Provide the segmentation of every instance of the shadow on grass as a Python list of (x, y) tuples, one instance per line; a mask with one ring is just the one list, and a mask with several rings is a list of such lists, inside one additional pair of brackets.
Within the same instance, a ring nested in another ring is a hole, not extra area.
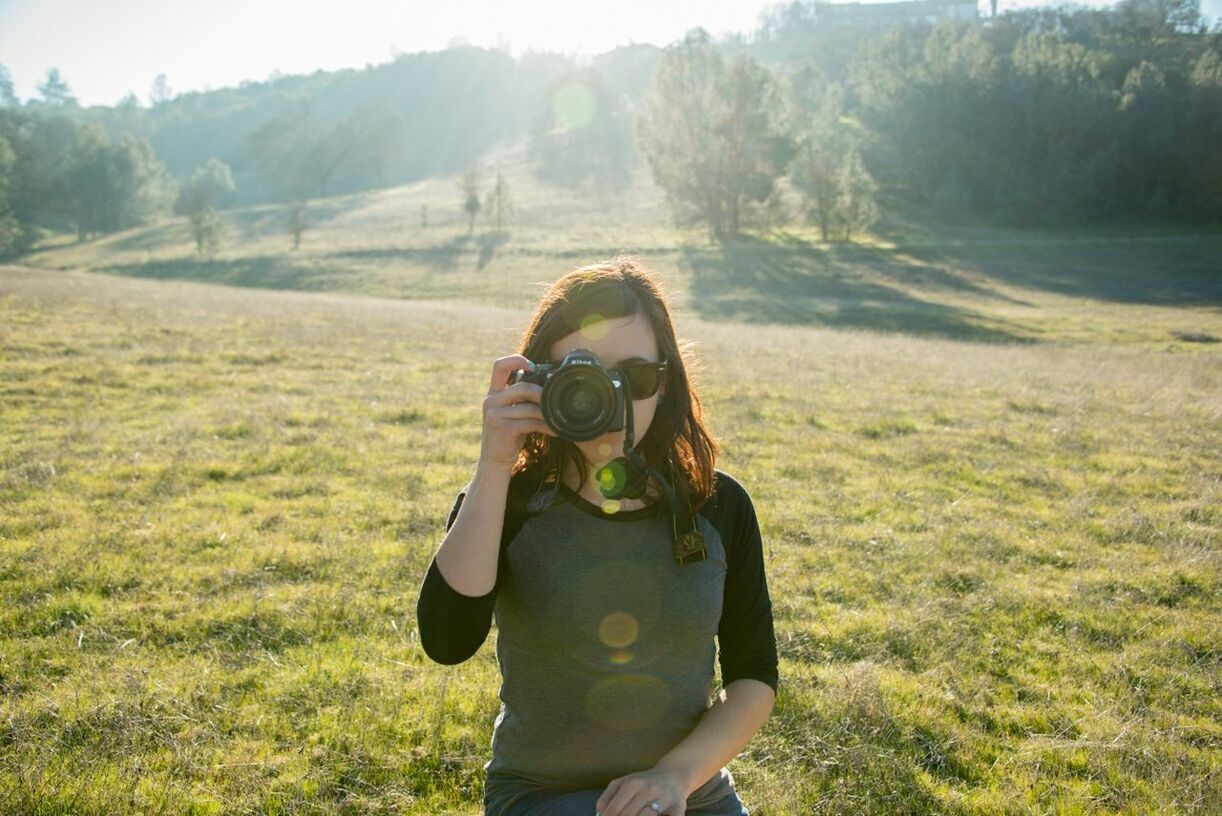
[(319, 291), (336, 288), (317, 264), (279, 256), (257, 256), (243, 259), (225, 260), (197, 258), (185, 258), (163, 261), (101, 267), (97, 271), (112, 274), (142, 278), (169, 280), (189, 280), (209, 283), (267, 289)]
[[(1222, 238), (1186, 238), (1157, 240), (1152, 238), (1146, 241), (1083, 240), (1076, 243), (1034, 243), (1028, 248), (1006, 245), (990, 245), (982, 250), (964, 249), (958, 265), (1010, 285), (1075, 297), (1146, 305), (1222, 305), (1222, 276), (1217, 259), (1222, 252)], [(922, 248), (913, 250), (910, 255), (932, 263), (946, 255)]]
[(169, 280), (189, 280), (228, 285), (270, 289), (319, 291), (341, 289), (344, 265), (330, 259), (395, 259), (421, 266), (436, 274), (457, 270), (461, 257), (475, 252), (477, 269), (484, 269), (510, 237), (508, 232), (500, 231), (471, 236), (463, 234), (435, 247), (346, 251), (320, 256), (294, 256), (290, 253), (221, 260), (195, 256), (131, 264), (118, 264), (96, 268), (100, 272), (133, 277)]
[(185, 220), (169, 222), (152, 227), (141, 229), (125, 236), (108, 241), (106, 246), (110, 249), (124, 251), (157, 249), (170, 244), (191, 240), (191, 235)]
[(348, 250), (331, 253), (328, 257), (363, 260), (394, 260), (422, 266), (435, 273), (446, 273), (456, 271), (462, 257), (475, 253), (476, 269), (481, 270), (485, 269), (502, 247), (509, 242), (511, 235), (505, 230), (474, 234), (462, 233), (441, 244), (425, 247), (400, 247)]
[(848, 244), (822, 248), (793, 237), (775, 243), (745, 236), (731, 244), (711, 248), (684, 247), (680, 262), (690, 269), (693, 280), (691, 306), (705, 318), (863, 329), (991, 342), (1032, 342), (1029, 337), (980, 324), (986, 319), (978, 312), (915, 297), (911, 290), (947, 291), (1009, 302), (1013, 299), (989, 290), (940, 267), (911, 260), (893, 251)]
[(1222, 280), (1217, 259), (1222, 253), (1222, 232), (1189, 226), (1173, 227), (1139, 226), (1128, 232), (1118, 228), (1069, 228), (1028, 231), (990, 227), (985, 219), (977, 218), (967, 224), (938, 224), (896, 219), (874, 229), (874, 233), (898, 246), (898, 252), (924, 264), (949, 266), (1012, 286), (1068, 296), (1135, 304), (1164, 305), (1208, 305), (1222, 303)]
[(487, 266), (499, 248), (509, 241), (509, 232), (503, 230), (499, 230), (494, 232), (482, 234), (479, 239), (479, 255), (477, 261), (477, 268), (481, 270)]

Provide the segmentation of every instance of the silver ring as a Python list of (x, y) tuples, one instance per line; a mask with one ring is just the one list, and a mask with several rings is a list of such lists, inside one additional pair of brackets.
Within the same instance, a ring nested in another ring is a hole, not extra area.
[(648, 804), (648, 807), (655, 811), (656, 813), (661, 814), (662, 810), (658, 801), (654, 800)]

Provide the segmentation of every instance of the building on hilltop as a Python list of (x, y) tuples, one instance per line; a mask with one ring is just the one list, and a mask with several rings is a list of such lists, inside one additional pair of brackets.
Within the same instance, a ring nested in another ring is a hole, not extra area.
[(813, 4), (813, 17), (817, 24), (837, 27), (856, 28), (879, 28), (908, 23), (973, 22), (979, 19), (977, 0), (908, 0), (904, 2), (872, 3), (851, 2), (847, 3), (817, 2)]

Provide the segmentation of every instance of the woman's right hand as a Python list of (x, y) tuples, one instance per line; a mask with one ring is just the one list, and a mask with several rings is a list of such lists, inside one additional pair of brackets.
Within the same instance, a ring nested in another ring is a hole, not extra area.
[(542, 386), (522, 380), (509, 386), (508, 380), (513, 370), (530, 368), (531, 362), (522, 355), (514, 354), (498, 358), (493, 365), (490, 386), (482, 404), (483, 426), (481, 442), (480, 467), (487, 470), (508, 472), (516, 462), (526, 434), (534, 432), (556, 435), (543, 419), (540, 403)]

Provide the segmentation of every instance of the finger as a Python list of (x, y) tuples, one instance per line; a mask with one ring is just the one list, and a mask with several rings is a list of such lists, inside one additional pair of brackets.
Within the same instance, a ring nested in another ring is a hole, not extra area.
[(542, 387), (536, 383), (521, 381), (497, 391), (490, 391), (485, 398), (488, 403), (498, 405), (507, 405), (526, 402), (538, 403), (541, 399)]
[(509, 419), (507, 422), (509, 426), (516, 434), (521, 435), (529, 433), (543, 433), (553, 437), (556, 436), (556, 432), (542, 420), (524, 419)]
[[(635, 785), (624, 784), (611, 799), (608, 810), (603, 811), (604, 816), (638, 816), (641, 807), (647, 807), (647, 803), (652, 799), (640, 798), (645, 794)], [(635, 800), (640, 800), (640, 807), (633, 809), (632, 805)]]
[(490, 382), (489, 393), (496, 391), (504, 390), (508, 384), (508, 378), (514, 370), (531, 367), (531, 363), (525, 356), (518, 354), (512, 354), (497, 358), (494, 362)]
[(534, 419), (543, 421), (543, 417), (541, 409), (537, 403), (529, 402), (522, 402), (513, 404), (495, 407), (494, 411), (495, 415), (504, 419)]
[(657, 812), (648, 806), (650, 802), (657, 800), (662, 813), (667, 813), (663, 800), (657, 796), (651, 795), (648, 789), (641, 789), (622, 809), (623, 816), (657, 816)]
[(616, 779), (610, 782), (596, 803), (596, 813), (605, 816), (613, 798), (623, 783), (623, 779)]

